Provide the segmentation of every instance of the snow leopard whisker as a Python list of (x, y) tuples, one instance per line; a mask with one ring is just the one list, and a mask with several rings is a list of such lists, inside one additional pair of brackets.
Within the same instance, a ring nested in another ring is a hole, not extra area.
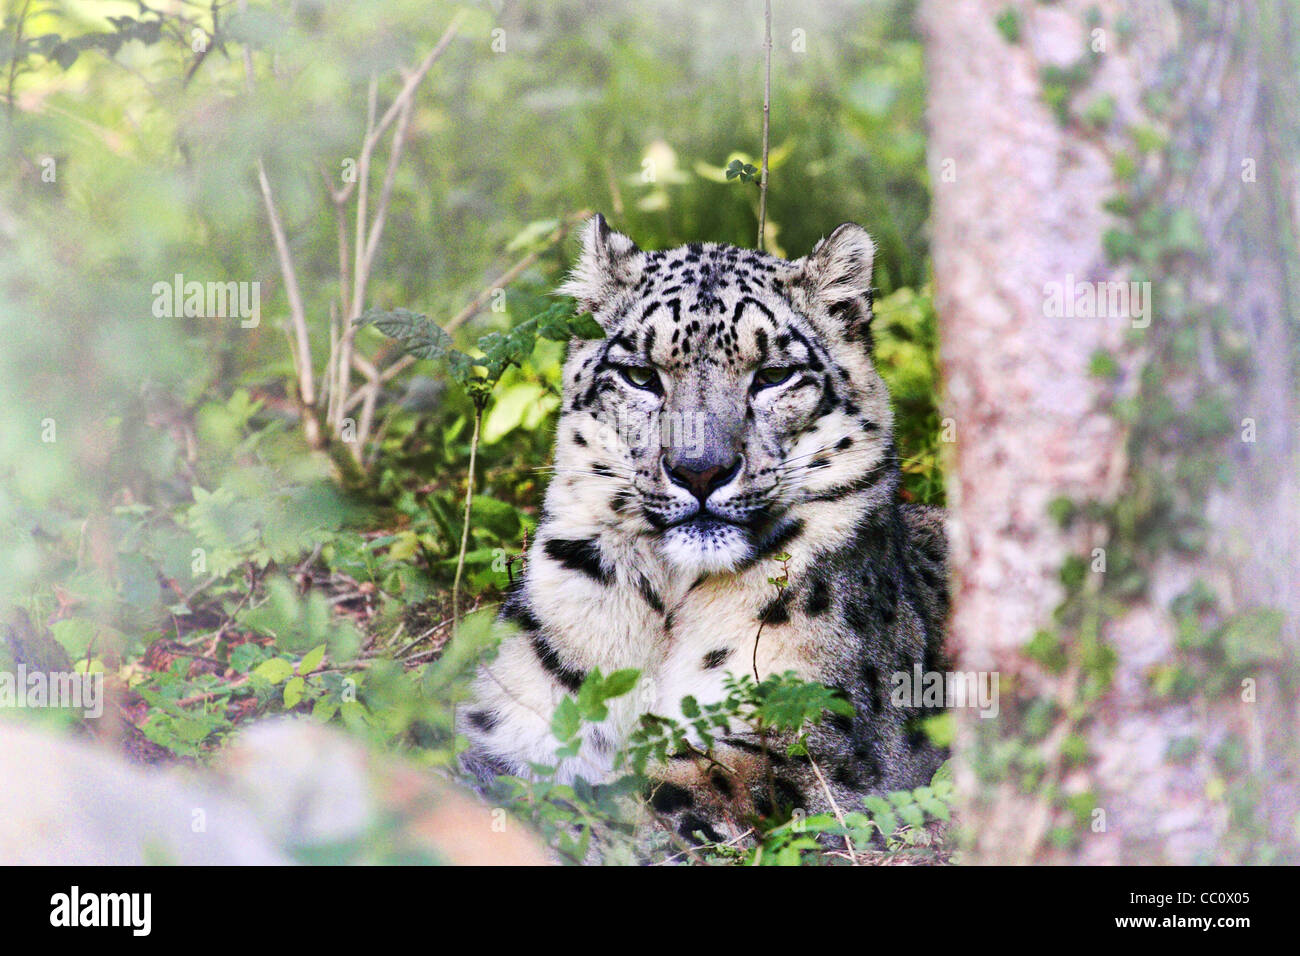
[[(807, 453), (790, 457), (778, 462), (778, 467), (809, 458), (828, 451), (837, 450), (835, 446), (846, 437), (851, 437), (851, 433), (846, 433)], [(846, 453), (852, 450), (863, 450), (861, 449), (844, 449), (839, 451), (840, 454)]]
[[(897, 455), (884, 455), (864, 449), (856, 451), (847, 450), (828, 457), (828, 461), (839, 465), (850, 464), (874, 465), (878, 463), (890, 462), (896, 465), (900, 460)], [(819, 467), (813, 467), (812, 463), (801, 463), (776, 468), (777, 475), (783, 478), (787, 477), (814, 474), (822, 469)]]

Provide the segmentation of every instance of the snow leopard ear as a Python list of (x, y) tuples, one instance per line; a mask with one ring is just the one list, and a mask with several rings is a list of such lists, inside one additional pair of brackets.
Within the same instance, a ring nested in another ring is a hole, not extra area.
[(640, 278), (645, 256), (629, 237), (611, 230), (603, 216), (597, 214), (585, 224), (582, 233), (582, 250), (577, 263), (566, 281), (557, 291), (575, 297), (582, 309), (590, 312), (599, 320), (603, 319), (602, 314), (619, 293), (635, 285)]
[(874, 241), (863, 228), (853, 223), (843, 223), (817, 244), (809, 255), (794, 263), (797, 271), (791, 283), (801, 287), (812, 304), (824, 307), (840, 330), (852, 338), (870, 341), (869, 328), (872, 316), (872, 271), (875, 249)]

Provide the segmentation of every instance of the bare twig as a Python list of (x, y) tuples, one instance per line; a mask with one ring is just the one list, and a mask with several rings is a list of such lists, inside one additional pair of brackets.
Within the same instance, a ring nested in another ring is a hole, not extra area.
[[(751, 834), (755, 833), (754, 828), (748, 828), (743, 832), (729, 840), (722, 843), (715, 843), (710, 845), (719, 848), (727, 848), (738, 844)], [(682, 857), (687, 855), (694, 856), (694, 848), (676, 853), (653, 865), (660, 866), (669, 865)], [(661, 817), (660, 823), (666, 823)]]
[(400, 113), (390, 150), (388, 164), (379, 200), (366, 242), (364, 259), (366, 271), (370, 270), (384, 226), (399, 163), (408, 131), (413, 110), (413, 100), (408, 100)]
[[(331, 197), (340, 211), (355, 189), (357, 197), (350, 300), (345, 303), (345, 321), (340, 340), (334, 376), (332, 429), (340, 429), (345, 414), (356, 404), (349, 394), (356, 326), (351, 322), (361, 314), (371, 270), (384, 227), (395, 180), (414, 107), (414, 93), (435, 62), (442, 56), (459, 30), (464, 15), (458, 12), (433, 48), (416, 69), (406, 76), (403, 86), (383, 115), (377, 119), (377, 78), (372, 77), (369, 90), (366, 132), (358, 161), (356, 180), (337, 192), (331, 190)], [(369, 206), (369, 172), (375, 148), (394, 121), (397, 125), (390, 146), (384, 182), (372, 216)], [(362, 450), (366, 442), (372, 414), (358, 430), (352, 451), (358, 461), (362, 461)], [(340, 224), (340, 289), (347, 287), (345, 243), (345, 233)], [(379, 382), (372, 378), (360, 399), (372, 413)]]
[(416, 89), (434, 64), (443, 54), (458, 32), (465, 15), (458, 11), (438, 41), (427, 56), (407, 78), (402, 90), (398, 94), (373, 131), (372, 138), (368, 145), (372, 148), (383, 135), (405, 105), (411, 101)]
[(368, 272), (363, 268), (369, 191), (369, 167), (374, 141), (372, 136), (377, 108), (378, 80), (372, 73), (369, 85), (366, 134), (357, 169), (355, 183), (357, 198), (355, 217), (355, 236), (353, 246), (352, 292), (340, 342), (339, 355), (335, 375), (338, 416), (329, 426), (336, 432), (341, 428), (343, 416), (341, 410), (348, 396), (352, 358), (352, 351), (356, 330), (351, 320), (359, 315), (368, 279)]
[(762, 149), (759, 216), (757, 247), (760, 252), (765, 249), (765, 229), (768, 180), (769, 134), (771, 86), (772, 33), (772, 15), (771, 0), (765, 0), (765, 79), (762, 130)]
[[(297, 378), (304, 430), (309, 445), (314, 448), (322, 447), (323, 442), (315, 407), (316, 400), (312, 357), (306, 315), (292, 255), (262, 157), (258, 155), (257, 162), (259, 184), (270, 225), (288, 301), (292, 328), (291, 349)], [(243, 51), (246, 87), (251, 93), (255, 84), (251, 48), (245, 45)], [(240, 12), (247, 10), (247, 0), (240, 0)]]
[(294, 337), (293, 359), (297, 373), (301, 404), (303, 408), (303, 422), (309, 444), (314, 448), (321, 446), (321, 437), (315, 411), (315, 393), (310, 341), (305, 310), (291, 253), (262, 159), (257, 160), (259, 182), (272, 232), (289, 305)]
[[(808, 760), (836, 817), (842, 828), (848, 829), (844, 816), (816, 762), (809, 755)], [(861, 865), (854, 850), (851, 838), (847, 832), (844, 835), (845, 847), (853, 866)]]
[(452, 594), (452, 616), (453, 640), (458, 630), (459, 620), (459, 597), (469, 535), (475, 479), (476, 456), (483, 414), (483, 402), (475, 400), (475, 415), (471, 440), (462, 534), (458, 554)]

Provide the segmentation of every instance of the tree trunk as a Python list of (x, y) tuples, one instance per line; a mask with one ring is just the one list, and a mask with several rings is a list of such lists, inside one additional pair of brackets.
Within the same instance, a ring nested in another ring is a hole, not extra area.
[(1003, 0), (924, 0), (921, 15), (930, 85), (930, 161), (934, 197), (932, 246), (948, 410), (955, 436), (949, 461), (955, 603), (949, 641), (962, 670), (997, 671), (1002, 696), (997, 718), (958, 714), (958, 778), (969, 859), (976, 862), (1264, 862), (1300, 859), (1299, 693), (1300, 527), (1300, 288), (1297, 278), (1300, 137), (1294, 116), (1300, 10), (1292, 2), (1009, 3)]

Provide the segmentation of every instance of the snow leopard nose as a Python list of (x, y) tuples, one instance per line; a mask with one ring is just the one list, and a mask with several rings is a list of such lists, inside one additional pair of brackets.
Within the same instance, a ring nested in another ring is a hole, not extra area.
[(729, 482), (739, 471), (741, 464), (741, 457), (737, 455), (729, 461), (721, 462), (710, 456), (695, 458), (682, 457), (675, 460), (667, 454), (664, 458), (665, 471), (673, 483), (689, 490), (703, 505), (713, 490)]

